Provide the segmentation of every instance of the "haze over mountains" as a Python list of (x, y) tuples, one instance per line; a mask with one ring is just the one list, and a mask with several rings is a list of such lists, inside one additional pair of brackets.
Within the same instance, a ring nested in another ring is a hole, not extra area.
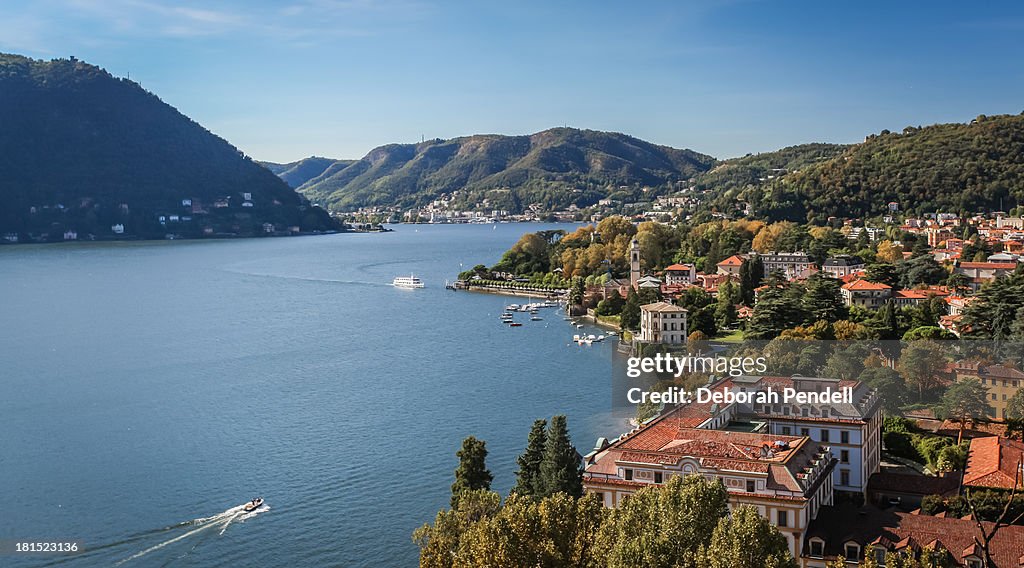
[(167, 234), (194, 236), (225, 234), (249, 235), (285, 232), (297, 226), (302, 231), (334, 230), (339, 227), (323, 210), (313, 207), (272, 173), (132, 81), (114, 77), (100, 68), (71, 58), (46, 61), (0, 53), (0, 213), (0, 235), (11, 233), (25, 239), (64, 240), (65, 232), (100, 238), (119, 236), (161, 238)]

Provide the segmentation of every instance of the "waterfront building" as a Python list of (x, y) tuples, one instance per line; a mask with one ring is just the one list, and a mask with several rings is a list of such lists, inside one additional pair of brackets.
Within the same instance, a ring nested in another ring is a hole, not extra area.
[(688, 313), (686, 309), (666, 302), (656, 302), (651, 304), (647, 304), (640, 307), (641, 312), (639, 341), (647, 343), (658, 343), (674, 345), (680, 345), (686, 342), (688, 335)]
[(640, 488), (663, 484), (673, 476), (698, 475), (721, 482), (728, 492), (729, 506), (752, 505), (784, 535), (795, 558), (799, 556), (802, 544), (801, 536), (822, 506), (831, 504), (833, 499), (832, 472), (835, 464), (828, 447), (807, 437), (770, 435), (762, 433), (712, 430), (691, 427), (692, 419), (683, 408), (679, 408), (609, 443), (602, 439), (599, 447), (585, 458), (584, 487), (587, 492), (595, 494), (606, 507), (615, 508)]

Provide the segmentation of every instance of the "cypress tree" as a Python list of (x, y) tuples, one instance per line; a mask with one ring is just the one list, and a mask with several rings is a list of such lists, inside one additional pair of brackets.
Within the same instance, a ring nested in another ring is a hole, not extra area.
[(620, 326), (622, 330), (637, 330), (640, 325), (640, 299), (634, 288), (630, 287), (627, 296), (626, 301), (623, 307), (620, 318)]
[(540, 467), (540, 486), (542, 490), (540, 497), (546, 497), (559, 492), (565, 493), (573, 497), (581, 497), (583, 493), (582, 478), (583, 469), (575, 448), (571, 443), (567, 427), (567, 418), (563, 415), (557, 415), (552, 418), (546, 441), (544, 455)]
[(540, 419), (535, 421), (529, 434), (526, 449), (517, 459), (519, 469), (516, 474), (517, 482), (511, 492), (523, 495), (537, 495), (541, 492), (539, 487), (540, 477), (540, 470), (545, 451), (547, 420)]
[(486, 467), (486, 461), (487, 451), (485, 442), (470, 436), (463, 440), (462, 447), (456, 454), (461, 462), (455, 471), (455, 481), (452, 485), (451, 508), (457, 509), (460, 496), (464, 491), (481, 489), (489, 490), (493, 476)]

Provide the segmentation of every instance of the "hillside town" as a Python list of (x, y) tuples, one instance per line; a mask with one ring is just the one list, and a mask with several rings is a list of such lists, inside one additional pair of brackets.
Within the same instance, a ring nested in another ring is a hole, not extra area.
[[(922, 562), (941, 557), (941, 566), (1024, 566), (1024, 484), (1024, 374), (1021, 370), (1021, 326), (1011, 317), (1003, 328), (978, 327), (997, 313), (1023, 314), (1020, 298), (999, 309), (1000, 286), (1017, 286), (1024, 272), (1024, 218), (1002, 215), (959, 216), (935, 214), (875, 228), (839, 222), (827, 254), (790, 250), (740, 251), (709, 263), (708, 258), (683, 259), (684, 253), (645, 259), (654, 234), (667, 234), (662, 223), (606, 220), (591, 229), (531, 242), (526, 235), (493, 269), (478, 267), (461, 275), (466, 288), (497, 286), (504, 280), (567, 300), (569, 314), (623, 331), (620, 349), (633, 354), (750, 347), (753, 339), (764, 353), (827, 351), (816, 364), (780, 365), (764, 376), (700, 376), (710, 390), (751, 392), (787, 388), (809, 393), (845, 387), (853, 391), (853, 404), (718, 404), (693, 402), (639, 410), (633, 429), (614, 438), (601, 438), (583, 460), (583, 487), (607, 508), (616, 509), (639, 490), (693, 474), (723, 483), (732, 508), (751, 505), (784, 536), (789, 551), (800, 566), (881, 565), (896, 557)], [(579, 249), (608, 254), (592, 273), (579, 272), (574, 263)], [(529, 255), (552, 257), (545, 278), (527, 272), (546, 268)], [(1001, 348), (984, 341), (958, 342), (962, 339), (1011, 341)], [(766, 317), (784, 320), (764, 333)], [(785, 312), (802, 310), (805, 317), (788, 318)], [(962, 346), (985, 344), (980, 352)], [(813, 339), (831, 340), (821, 349)]]

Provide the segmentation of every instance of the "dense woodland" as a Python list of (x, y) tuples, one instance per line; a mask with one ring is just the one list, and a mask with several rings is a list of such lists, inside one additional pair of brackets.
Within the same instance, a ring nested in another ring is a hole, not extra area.
[[(169, 232), (198, 237), (204, 224), (219, 232), (262, 234), (262, 223), (270, 222), (281, 228), (300, 226), (306, 231), (336, 229), (337, 225), (321, 209), (309, 207), (305, 200), (265, 168), (243, 155), (240, 151), (129, 80), (116, 78), (102, 69), (74, 59), (38, 60), (0, 53), (0, 233), (52, 233), (51, 238), (62, 239), (65, 229), (76, 230), (82, 239), (88, 234), (110, 237), (112, 224), (124, 223), (126, 236), (162, 237)], [(194, 199), (212, 207), (203, 221), (166, 228), (156, 221), (159, 214), (192, 214), (182, 206), (182, 199)], [(232, 206), (214, 211), (211, 204), (218, 199), (228, 199)], [(251, 193), (253, 206), (242, 208), (243, 193)]]
[(907, 127), (901, 132), (884, 131), (848, 148), (831, 159), (817, 162), (767, 183), (749, 184), (743, 191), (723, 184), (706, 184), (715, 191), (714, 204), (723, 210), (731, 210), (737, 200), (750, 203), (756, 217), (773, 220), (809, 221), (822, 225), (829, 217), (856, 218), (885, 214), (891, 201), (897, 203), (901, 211), (920, 214), (942, 211), (957, 213), (1009, 209), (1024, 202), (1024, 115), (979, 116), (967, 124), (945, 124), (922, 127)]

